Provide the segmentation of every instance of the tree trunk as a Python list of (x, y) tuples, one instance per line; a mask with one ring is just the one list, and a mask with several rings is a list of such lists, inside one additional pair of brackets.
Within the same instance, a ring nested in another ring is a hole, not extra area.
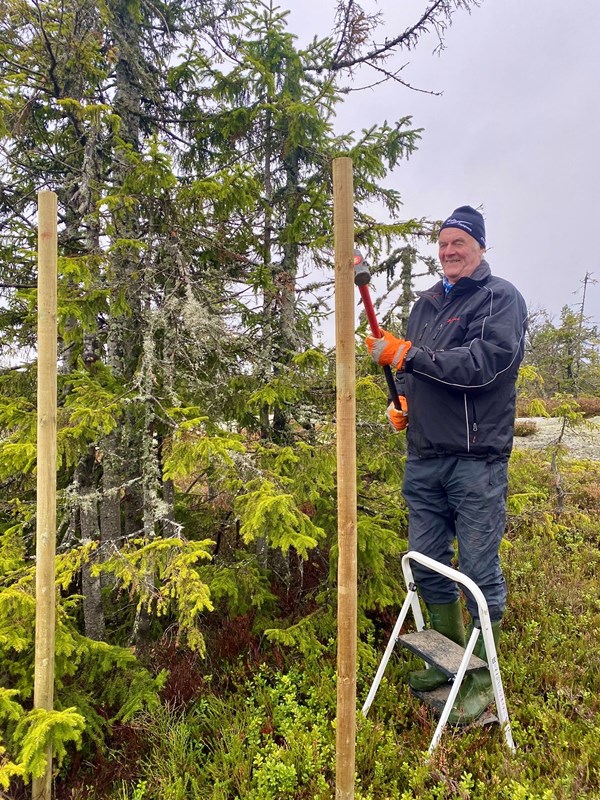
[[(79, 489), (78, 514), (82, 545), (86, 545), (100, 540), (97, 498), (94, 476), (96, 460), (95, 455), (95, 448), (91, 447), (86, 456), (80, 462), (77, 468), (76, 484)], [(82, 568), (82, 583), (83, 609), (85, 633), (89, 638), (102, 641), (105, 635), (105, 625), (100, 578), (92, 576), (92, 568), (99, 558), (99, 554), (96, 550)]]
[(122, 476), (117, 456), (118, 448), (118, 431), (113, 431), (102, 441), (102, 490), (100, 500), (100, 531), (103, 548), (107, 551), (112, 548), (118, 548), (121, 543), (121, 506), (120, 499)]

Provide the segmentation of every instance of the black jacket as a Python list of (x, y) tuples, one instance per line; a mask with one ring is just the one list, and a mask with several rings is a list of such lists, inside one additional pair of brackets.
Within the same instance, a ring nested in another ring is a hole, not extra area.
[(508, 281), (492, 276), (489, 266), (484, 259), (470, 277), (460, 279), (446, 296), (442, 280), (427, 291), (419, 293), (410, 315), (406, 337), (413, 345), (407, 356), (404, 371), (397, 373), (396, 382), (399, 394), (405, 394), (408, 404), (407, 444), (409, 452), (422, 458), (449, 455), (493, 461), (508, 458), (512, 448), (516, 396), (515, 383), (519, 366), (523, 357), (527, 315), (526, 305), (520, 293)]

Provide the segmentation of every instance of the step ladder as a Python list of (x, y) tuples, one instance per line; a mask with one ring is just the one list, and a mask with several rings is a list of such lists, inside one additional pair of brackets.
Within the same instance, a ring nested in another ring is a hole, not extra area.
[[(395, 645), (397, 641), (423, 658), (426, 664), (435, 666), (448, 675), (450, 682), (431, 692), (417, 694), (429, 705), (441, 712), (438, 724), (429, 748), (431, 754), (439, 742), (463, 680), (466, 675), (479, 669), (489, 668), (499, 723), (502, 727), (506, 744), (511, 751), (515, 751), (489, 613), (486, 601), (480, 589), (470, 578), (459, 572), (415, 551), (410, 551), (402, 557), (402, 567), (407, 589), (407, 594), (384, 654), (361, 712), (366, 716), (374, 698)], [(466, 588), (477, 603), (481, 629), (474, 627), (465, 649), (433, 630), (424, 628), (424, 621), (410, 564), (412, 560), (432, 570), (441, 574)], [(417, 632), (400, 635), (401, 628), (410, 609), (413, 613)], [(483, 634), (488, 663), (473, 655), (479, 634)]]

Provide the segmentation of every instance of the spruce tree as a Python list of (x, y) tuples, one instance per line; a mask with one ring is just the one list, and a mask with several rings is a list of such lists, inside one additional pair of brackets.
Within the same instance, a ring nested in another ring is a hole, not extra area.
[[(357, 132), (335, 132), (335, 108), (342, 100), (349, 70), (361, 63), (378, 67), (394, 47), (414, 44), (419, 26), (380, 51), (367, 48), (373, 21), (355, 19), (356, 4), (340, 4), (346, 23), (337, 36), (317, 38), (301, 49), (287, 27), (287, 13), (270, 3), (121, 0), (27, 3), (5, 0), (0, 28), (0, 304), (2, 372), (0, 376), (0, 557), (5, 566), (0, 605), (14, 603), (15, 587), (31, 600), (32, 521), (35, 513), (35, 198), (38, 188), (53, 188), (59, 195), (59, 492), (59, 553), (63, 560), (61, 609), (76, 607), (83, 592), (82, 630), (88, 637), (68, 647), (79, 654), (75, 664), (64, 657), (57, 672), (59, 698), (89, 661), (126, 663), (121, 651), (109, 650), (175, 626), (181, 643), (202, 652), (208, 612), (255, 613), (261, 630), (303, 611), (300, 601), (308, 595), (329, 615), (335, 560), (334, 370), (332, 354), (318, 343), (316, 323), (328, 310), (333, 260), (331, 159), (351, 155), (355, 166), (357, 242), (377, 256), (398, 247), (407, 296), (415, 254), (407, 250), (422, 227), (414, 221), (381, 222), (365, 210), (377, 201), (395, 218), (400, 212), (400, 195), (384, 186), (386, 174), (414, 151), (419, 135), (408, 116)], [(400, 547), (403, 511), (388, 501), (402, 478), (397, 445), (380, 419), (385, 393), (363, 361), (359, 387), (362, 610), (392, 603), (394, 576), (388, 562)], [(13, 637), (0, 659), (4, 665), (27, 656), (27, 641)], [(461, 3), (438, 3), (420, 25), (448, 13)], [(11, 692), (20, 678), (14, 666), (3, 670)], [(19, 611), (32, 626), (30, 602)], [(69, 643), (78, 619), (69, 617)]]

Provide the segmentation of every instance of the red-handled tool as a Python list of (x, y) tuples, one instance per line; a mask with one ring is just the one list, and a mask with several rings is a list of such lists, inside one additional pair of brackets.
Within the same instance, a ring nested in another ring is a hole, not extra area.
[[(372, 334), (376, 338), (383, 338), (381, 333), (370, 296), (368, 285), (371, 277), (368, 267), (361, 253), (355, 249), (354, 254), (354, 281), (358, 288), (362, 299), (363, 305)], [(397, 410), (402, 410), (398, 396), (398, 393), (390, 366), (383, 366), (384, 373), (388, 387), (394, 406)]]

